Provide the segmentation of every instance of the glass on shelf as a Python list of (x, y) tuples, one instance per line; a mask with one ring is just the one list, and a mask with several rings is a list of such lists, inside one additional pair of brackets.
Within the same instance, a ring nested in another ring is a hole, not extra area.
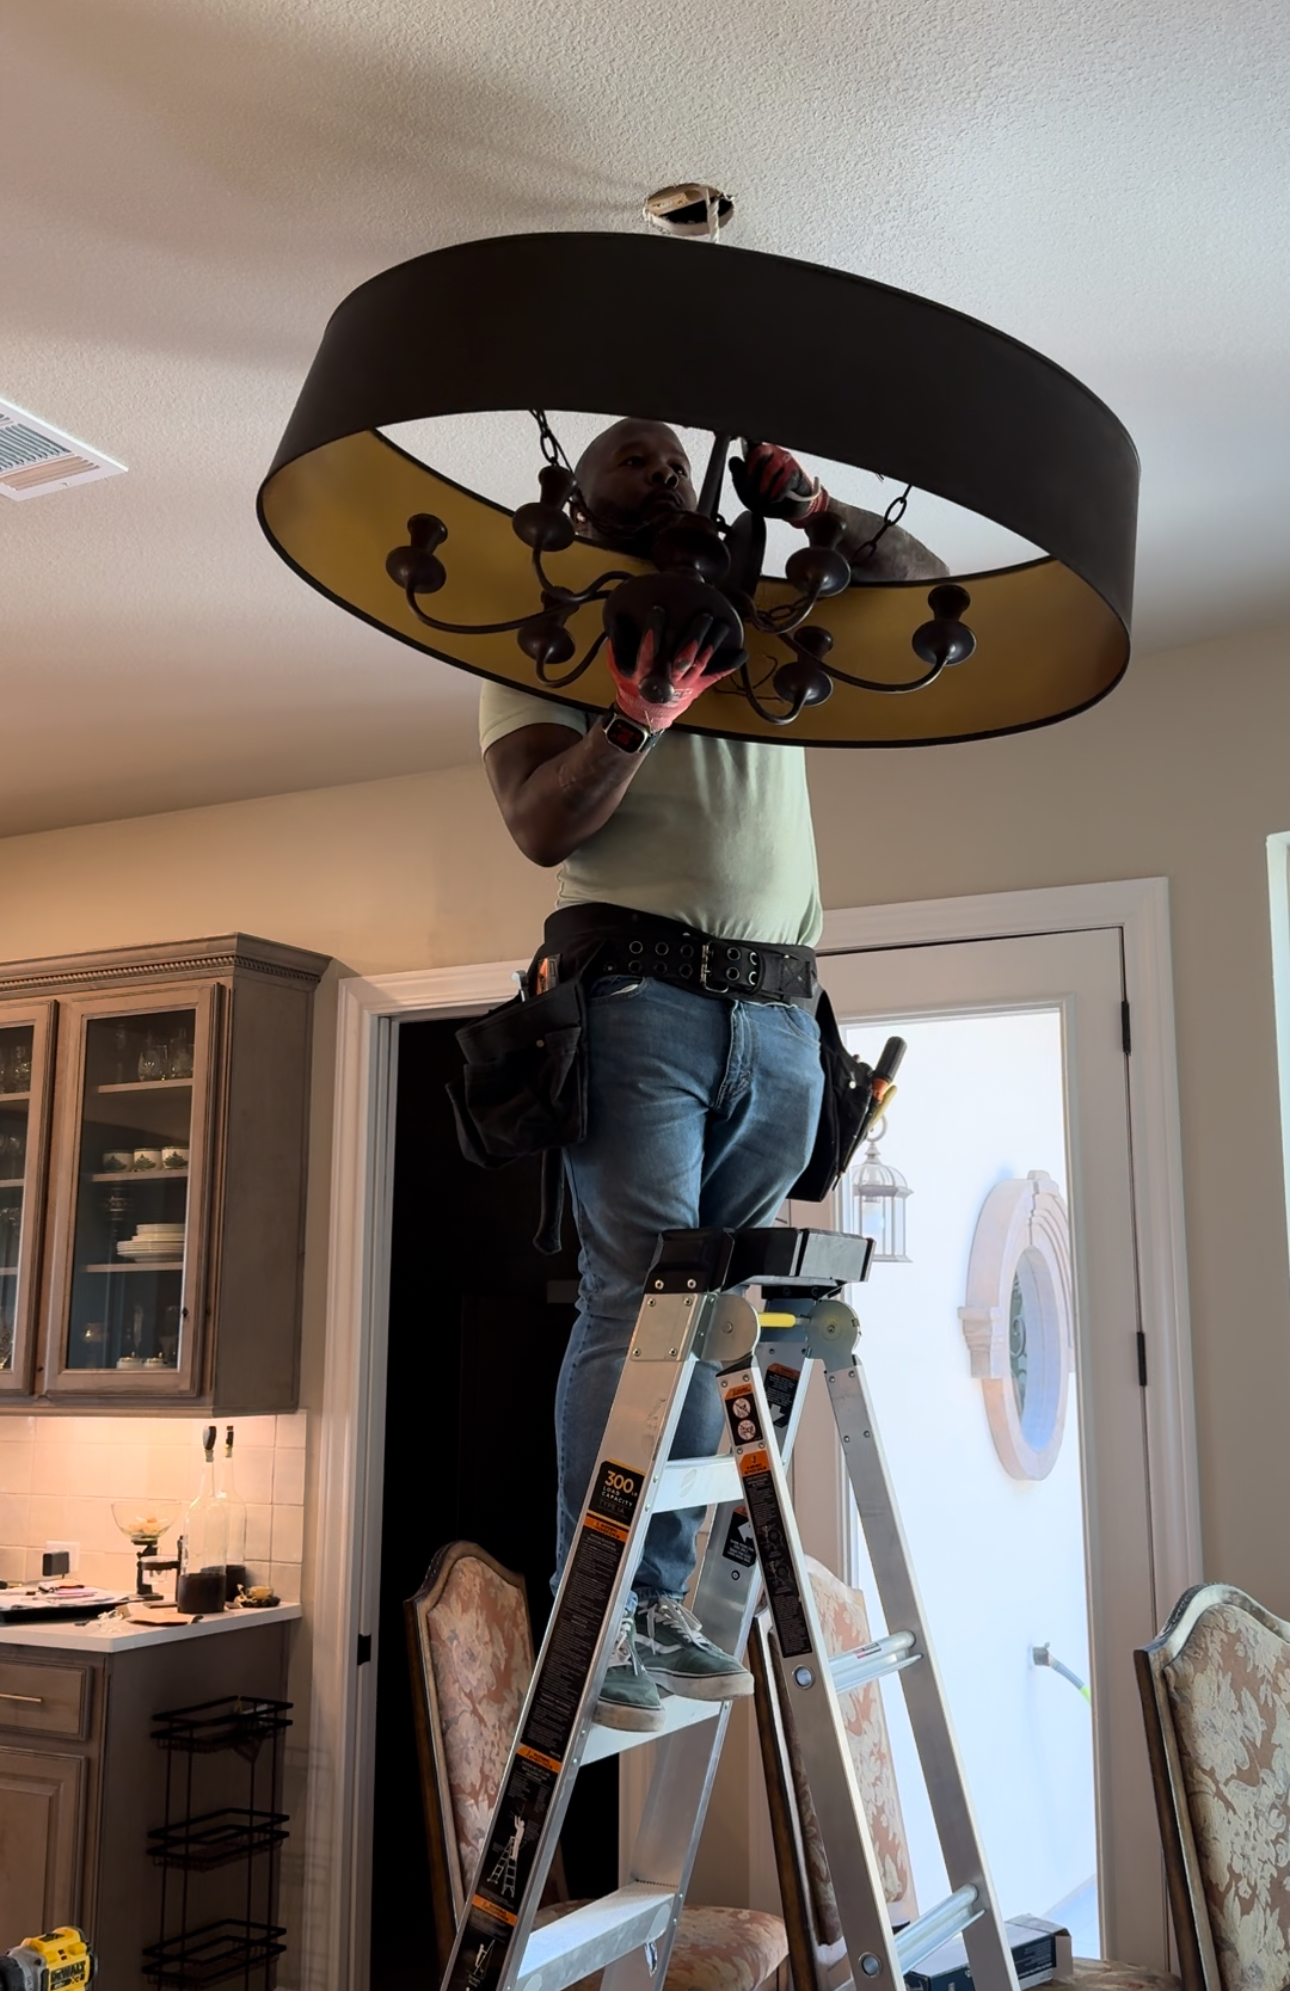
[[(64, 1365), (71, 1370), (111, 1370), (149, 1374), (173, 1372), (183, 1364), (187, 1310), (184, 1304), (185, 1262), (189, 1243), (188, 1194), (193, 1092), (192, 1057), (196, 1018), (192, 1008), (120, 1018), (92, 1019), (87, 1023), (70, 1298), (64, 1330)], [(187, 1072), (175, 1068), (174, 1046), (188, 1045)]]
[(33, 1031), (30, 1025), (0, 1028), (0, 1372), (11, 1369), (14, 1357), (18, 1277), (22, 1247), (24, 1199), (33, 1061)]
[(33, 1066), (33, 1028), (29, 1025), (0, 1029), (0, 1097), (7, 1094), (26, 1096), (30, 1094)]

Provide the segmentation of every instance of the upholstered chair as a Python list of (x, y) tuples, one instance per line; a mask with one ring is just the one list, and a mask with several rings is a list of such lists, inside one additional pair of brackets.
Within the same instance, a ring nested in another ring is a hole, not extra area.
[(1168, 1891), (1185, 1991), (1281, 1991), (1290, 1981), (1290, 1627), (1237, 1588), (1209, 1583), (1185, 1592), (1158, 1638), (1135, 1654), (1165, 1860)]
[[(458, 1541), (435, 1557), (421, 1590), (405, 1606), (429, 1855), (432, 1902), (441, 1968), (446, 1966), (469, 1884), (482, 1851), (535, 1661), (524, 1582), (475, 1545)], [(664, 1991), (787, 1991), (787, 1934), (780, 1918), (757, 1911), (722, 1907), (687, 1907), (682, 1914)], [(563, 1891), (558, 1877), (538, 1918), (544, 1922), (578, 1904), (549, 1898)], [(599, 1977), (587, 1979), (573, 1991), (594, 1991)]]

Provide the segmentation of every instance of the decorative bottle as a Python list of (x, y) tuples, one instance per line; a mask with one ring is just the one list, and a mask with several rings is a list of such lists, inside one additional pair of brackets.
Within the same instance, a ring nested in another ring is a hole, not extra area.
[(187, 1511), (176, 1592), (176, 1606), (181, 1612), (202, 1615), (222, 1611), (225, 1603), (229, 1509), (216, 1490), (214, 1455), (217, 1431), (213, 1424), (205, 1429), (203, 1441), (205, 1459), (200, 1492)]
[(247, 1513), (246, 1504), (236, 1489), (233, 1461), (234, 1441), (234, 1427), (230, 1424), (226, 1429), (225, 1451), (219, 1482), (217, 1498), (225, 1504), (227, 1515), (226, 1601), (233, 1602), (240, 1590), (248, 1585), (249, 1577), (245, 1562)]

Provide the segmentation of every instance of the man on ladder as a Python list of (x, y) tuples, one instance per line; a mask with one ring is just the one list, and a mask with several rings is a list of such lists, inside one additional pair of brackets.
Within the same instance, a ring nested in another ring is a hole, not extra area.
[[(634, 658), (608, 656), (618, 694), (614, 708), (592, 724), (583, 711), (487, 682), (480, 701), (483, 761), (509, 831), (527, 858), (560, 869), (558, 898), (537, 970), (541, 988), (579, 976), (587, 992), (588, 1122), (586, 1138), (565, 1154), (581, 1249), (579, 1310), (562, 1369), (556, 1407), (560, 1480), (557, 1579), (569, 1554), (661, 1231), (708, 1227), (738, 1229), (770, 1223), (813, 1151), (822, 1094), (814, 952), (822, 921), (803, 749), (669, 732), (707, 685), (708, 653), (691, 646), (674, 662), (670, 703), (642, 699), (653, 639), (646, 633)], [(664, 1725), (659, 1691), (716, 1701), (752, 1692), (752, 1675), (710, 1639), (684, 1605), (702, 1507), (653, 1518), (598, 1704), (596, 1718), (614, 1727), (651, 1733)], [(570, 510), (580, 537), (619, 551), (646, 552), (653, 531), (696, 502), (688, 461), (673, 431), (656, 422), (626, 420), (597, 437), (578, 462)], [(883, 521), (834, 503), (785, 451), (758, 443), (735, 469), (739, 496), (751, 510), (799, 523), (829, 503), (858, 547)], [(673, 1444), (674, 1457), (704, 1457), (718, 1450), (724, 1417), (712, 1363), (697, 1368)], [(872, 545), (864, 574), (873, 581), (940, 577), (944, 564), (897, 526)]]

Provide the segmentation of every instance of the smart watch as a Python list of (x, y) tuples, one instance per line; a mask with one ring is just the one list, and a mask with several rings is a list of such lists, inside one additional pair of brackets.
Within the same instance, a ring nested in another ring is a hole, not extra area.
[(647, 751), (654, 741), (655, 735), (647, 726), (629, 716), (615, 704), (604, 714), (602, 723), (606, 737), (615, 748), (627, 754), (634, 755)]

